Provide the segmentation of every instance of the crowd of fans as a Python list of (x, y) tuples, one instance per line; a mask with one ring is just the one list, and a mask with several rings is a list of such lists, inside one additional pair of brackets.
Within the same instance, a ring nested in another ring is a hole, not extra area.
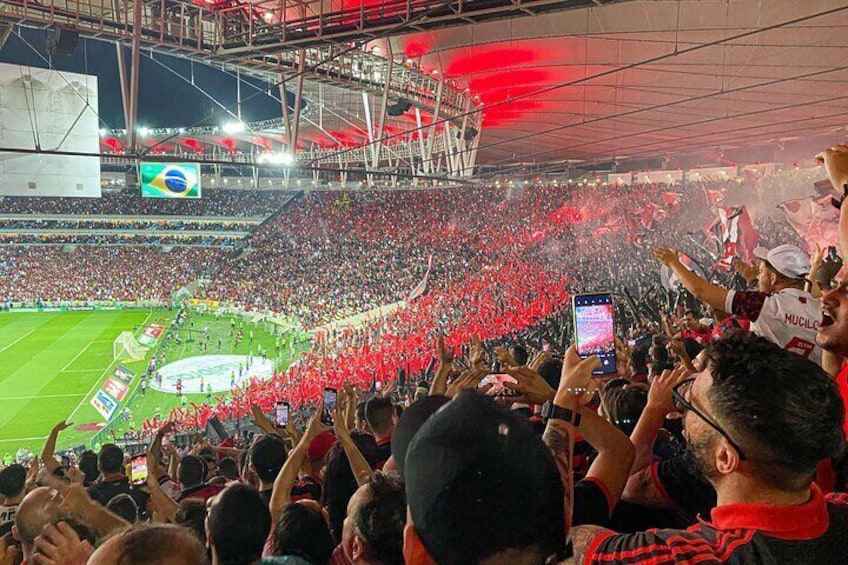
[[(0, 527), (8, 532), (0, 546), (0, 563), (30, 563), (397, 564), (690, 563), (840, 563), (848, 552), (848, 480), (844, 426), (848, 378), (848, 291), (835, 277), (842, 262), (818, 248), (807, 248), (777, 221), (760, 221), (756, 261), (734, 261), (731, 271), (717, 266), (723, 251), (701, 233), (710, 215), (708, 190), (730, 196), (749, 187), (735, 179), (681, 185), (496, 187), (414, 193), (308, 195), (255, 233), (251, 250), (215, 269), (205, 295), (247, 307), (295, 314), (314, 328), (346, 315), (408, 297), (413, 286), (426, 279), (428, 290), (391, 314), (353, 328), (321, 328), (310, 351), (286, 373), (236, 391), (226, 403), (156, 423), (147, 452), (147, 477), (134, 486), (128, 477), (132, 466), (119, 446), (109, 443), (65, 466), (53, 456), (57, 438), (67, 423), (56, 424), (39, 459), (0, 470)], [(615, 374), (601, 374), (597, 357), (581, 358), (571, 341), (568, 299), (574, 292), (611, 290), (618, 304)], [(226, 420), (247, 414), (252, 416), (254, 435), (208, 436), (182, 452), (169, 439), (177, 428), (200, 428), (212, 414)], [(822, 154), (833, 187), (848, 186), (848, 144)], [(307, 417), (278, 426), (266, 415), (283, 399)], [(183, 249), (184, 275), (203, 267), (209, 255)], [(0, 248), (0, 274), (16, 275), (18, 262), (8, 248)], [(335, 406), (323, 405), (326, 386), (337, 391)], [(705, 264), (692, 272), (680, 252)], [(8, 288), (30, 285), (31, 278), (16, 279)]]
[(0, 196), (0, 209), (5, 214), (51, 215), (124, 215), (147, 216), (213, 216), (236, 217), (266, 217), (281, 208), (292, 196), (291, 192), (220, 189), (206, 189), (201, 199), (167, 199), (143, 198), (137, 189), (128, 188), (120, 191), (104, 191), (101, 198), (24, 197), (14, 196)]
[(24, 218), (18, 217), (0, 218), (0, 231), (13, 230), (96, 230), (171, 231), (207, 231), (211, 232), (230, 231), (248, 231), (255, 221), (246, 220), (234, 221), (171, 219), (152, 219), (134, 218), (118, 219), (114, 218), (94, 219), (79, 218), (75, 219), (61, 219), (46, 217)]
[(195, 280), (200, 273), (212, 267), (224, 255), (221, 249), (190, 247), (175, 247), (170, 250), (140, 246), (81, 246), (70, 252), (54, 246), (12, 246), (0, 245), (0, 302), (46, 302), (76, 300), (83, 301), (103, 300), (116, 301), (169, 300), (173, 292)]
[(140, 232), (136, 233), (88, 233), (0, 233), (0, 245), (76, 245), (99, 246), (119, 245), (124, 246), (139, 245), (160, 247), (167, 246), (225, 247), (234, 248), (242, 238), (226, 235), (222, 236), (216, 235), (173, 234), (149, 233)]

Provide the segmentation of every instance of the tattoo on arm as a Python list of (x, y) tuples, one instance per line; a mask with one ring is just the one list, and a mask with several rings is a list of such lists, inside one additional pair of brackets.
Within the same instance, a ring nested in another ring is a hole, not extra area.
[(571, 531), (569, 537), (573, 548), (575, 565), (583, 565), (586, 561), (588, 549), (591, 543), (597, 536), (612, 531), (602, 527), (590, 525), (576, 526)]
[(566, 535), (570, 529), (573, 510), (573, 483), (572, 464), (574, 439), (570, 430), (570, 425), (560, 420), (553, 419), (548, 421), (547, 425), (542, 438), (544, 442), (551, 451), (556, 463), (563, 484), (565, 496), (564, 505), (565, 514), (564, 521)]

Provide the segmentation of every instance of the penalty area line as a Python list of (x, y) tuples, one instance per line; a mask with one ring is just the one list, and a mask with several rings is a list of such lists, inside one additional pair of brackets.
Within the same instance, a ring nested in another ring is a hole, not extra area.
[(17, 339), (8, 345), (0, 349), (0, 353), (4, 352), (5, 351), (13, 346), (31, 334), (36, 330), (34, 329), (33, 329), (21, 336)]
[(63, 373), (67, 371), (69, 366), (70, 366), (95, 342), (91, 341), (74, 356), (63, 368), (59, 373)]
[[(72, 421), (73, 417), (85, 403), (86, 399), (90, 396), (101, 386), (101, 382), (108, 372), (112, 370), (113, 366), (117, 366), (118, 362), (117, 360), (113, 360), (95, 381), (92, 387), (85, 395), (81, 401), (77, 406), (65, 420), (66, 421)], [(153, 314), (152, 309), (135, 333), (145, 327), (148, 321)]]
[(68, 393), (66, 394), (60, 394), (38, 395), (25, 396), (5, 397), (0, 397), (0, 402), (4, 401), (21, 400), (28, 400), (46, 398), (60, 398), (79, 397), (84, 395), (84, 393)]

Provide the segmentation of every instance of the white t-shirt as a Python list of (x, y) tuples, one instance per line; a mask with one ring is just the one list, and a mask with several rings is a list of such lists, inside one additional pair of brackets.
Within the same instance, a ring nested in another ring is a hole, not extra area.
[(728, 291), (725, 306), (726, 311), (751, 322), (751, 331), (774, 342), (785, 349), (792, 351), (821, 365), (822, 359), (822, 351), (815, 343), (816, 333), (821, 320), (820, 301), (802, 289), (788, 288), (772, 294), (767, 294), (757, 291)]
[(0, 505), (0, 526), (14, 521), (15, 516), (18, 506), (17, 504), (13, 505)]

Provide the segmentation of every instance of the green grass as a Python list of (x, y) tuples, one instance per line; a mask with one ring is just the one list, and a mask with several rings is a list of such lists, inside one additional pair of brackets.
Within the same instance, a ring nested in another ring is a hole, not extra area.
[[(102, 416), (91, 406), (90, 401), (113, 370), (113, 341), (122, 331), (135, 331), (136, 335), (149, 323), (169, 324), (173, 317), (172, 311), (115, 311), (48, 313), (0, 313), (0, 458), (22, 447), (39, 453), (51, 428), (58, 422), (68, 418), (74, 425), (62, 433), (58, 441), (60, 449), (89, 442), (96, 432), (77, 427), (103, 422)], [(158, 405), (165, 416), (180, 401), (176, 396), (148, 389), (145, 396), (133, 393), (147, 364), (145, 360), (134, 363), (124, 363), (136, 376), (126, 399), (138, 423), (151, 416)], [(217, 319), (211, 315), (192, 314), (196, 330), (208, 325), (212, 333), (208, 354), (248, 354), (252, 347), (245, 341), (236, 349), (229, 335), (229, 318)], [(167, 362), (204, 354), (195, 344), (173, 345), (166, 349)], [(253, 326), (255, 335), (254, 349), (259, 342), (268, 350), (274, 351), (274, 337), (263, 327), (245, 323), (245, 333)], [(285, 347), (279, 366), (285, 367), (301, 353), (299, 347), (291, 357)], [(205, 400), (205, 395), (189, 395), (189, 400), (199, 403)], [(127, 424), (116, 425), (119, 435)], [(222, 350), (217, 349), (218, 336), (222, 341)]]

